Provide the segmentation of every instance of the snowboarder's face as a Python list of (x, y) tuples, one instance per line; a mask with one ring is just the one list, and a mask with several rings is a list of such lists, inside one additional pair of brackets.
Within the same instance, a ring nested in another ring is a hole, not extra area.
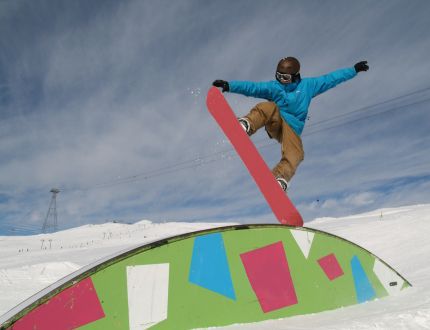
[(280, 83), (284, 84), (288, 84), (292, 82), (293, 80), (293, 75), (288, 73), (282, 73), (278, 71), (276, 73), (276, 78)]
[(293, 61), (286, 58), (281, 60), (278, 64), (275, 76), (278, 81), (282, 84), (289, 84), (294, 82), (298, 80), (300, 80), (299, 69), (300, 71), (300, 66), (297, 60), (296, 59), (297, 64)]

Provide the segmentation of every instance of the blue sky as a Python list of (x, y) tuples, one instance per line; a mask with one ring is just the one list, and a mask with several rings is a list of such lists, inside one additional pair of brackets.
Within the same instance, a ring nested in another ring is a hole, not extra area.
[[(429, 132), (430, 71), (428, 22), (429, 2), (425, 0), (405, 1), (179, 1), (56, 1), (4, 0), (0, 5), (0, 234), (27, 233), (41, 228), (49, 205), (51, 187), (61, 189), (57, 202), (60, 229), (113, 220), (129, 222), (145, 219), (156, 221), (232, 221), (244, 223), (276, 222), (255, 184), (205, 108), (205, 95), (214, 79), (263, 81), (272, 79), (279, 58), (295, 55), (302, 62), (302, 76), (317, 76), (339, 68), (349, 67), (361, 60), (369, 60), (370, 70), (314, 99), (310, 107), (309, 120), (302, 136), (305, 148), (305, 159), (291, 183), (289, 195), (308, 222), (316, 217), (347, 215), (378, 208), (430, 202)], [(271, 168), (280, 159), (280, 148), (261, 131), (252, 138)], [(227, 93), (227, 98), (238, 115), (243, 115), (260, 100)]]

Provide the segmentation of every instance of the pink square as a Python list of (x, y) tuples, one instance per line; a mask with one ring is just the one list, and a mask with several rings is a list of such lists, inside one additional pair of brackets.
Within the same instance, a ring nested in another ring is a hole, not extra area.
[(255, 293), (263, 311), (265, 313), (289, 306), (297, 304), (298, 302), (288, 263), (283, 244), (281, 241), (276, 243), (254, 250), (241, 254), (241, 258), (251, 285)]
[(36, 329), (52, 330), (75, 329), (105, 317), (105, 315), (91, 278), (86, 278), (74, 285), (62, 291), (52, 298), (43, 304), (37, 307), (15, 323), (12, 327), (13, 330)]
[(332, 253), (318, 260), (318, 262), (321, 267), (322, 268), (329, 279), (331, 281), (343, 275), (344, 274), (342, 269), (335, 255)]

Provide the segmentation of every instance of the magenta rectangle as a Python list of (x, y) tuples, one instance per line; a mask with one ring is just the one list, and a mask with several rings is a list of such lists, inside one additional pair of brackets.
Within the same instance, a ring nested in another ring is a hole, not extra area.
[(17, 330), (37, 329), (52, 330), (74, 329), (102, 318), (105, 316), (91, 278), (87, 278), (59, 293), (43, 304), (37, 307), (15, 323), (10, 329)]
[(335, 255), (333, 253), (319, 259), (318, 262), (320, 266), (323, 270), (330, 281), (331, 281), (343, 275), (344, 274), (342, 269)]
[(297, 304), (298, 302), (285, 251), (282, 242), (278, 242), (273, 244), (254, 250), (241, 254), (242, 262), (251, 285), (257, 297), (262, 309), (265, 313), (280, 309), (289, 306)]
[(216, 87), (212, 87), (208, 93), (206, 102), (209, 111), (230, 141), (250, 173), (272, 210), (277, 219), (283, 224), (295, 226), (303, 226), (303, 218), (275, 179), (270, 169), (258, 151), (256, 147), (239, 123), (235, 114), (220, 91)]

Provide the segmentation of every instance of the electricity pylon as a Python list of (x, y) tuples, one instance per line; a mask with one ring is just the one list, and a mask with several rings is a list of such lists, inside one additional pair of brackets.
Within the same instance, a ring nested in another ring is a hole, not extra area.
[(57, 216), (56, 202), (56, 198), (57, 194), (61, 191), (58, 189), (54, 188), (49, 191), (52, 193), (52, 196), (47, 214), (43, 225), (42, 232), (45, 233), (50, 229), (54, 230), (52, 231), (57, 231), (58, 227)]

